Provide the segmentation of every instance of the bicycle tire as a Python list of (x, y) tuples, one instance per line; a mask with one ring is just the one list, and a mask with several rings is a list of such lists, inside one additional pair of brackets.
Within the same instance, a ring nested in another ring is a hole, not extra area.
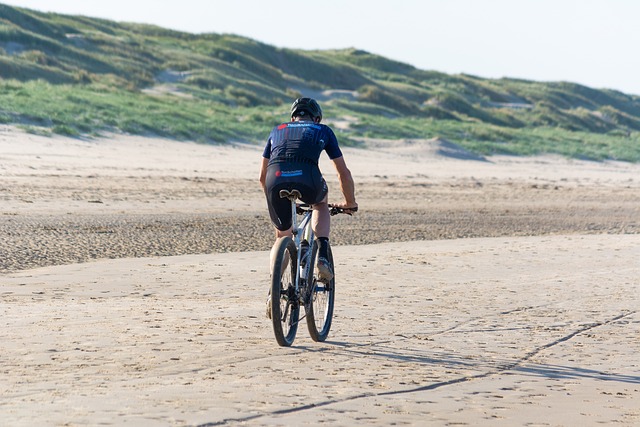
[(315, 261), (317, 256), (318, 246), (316, 243), (313, 248), (310, 258), (310, 266), (306, 284), (312, 287), (307, 289), (308, 295), (305, 301), (306, 320), (309, 333), (312, 339), (317, 342), (324, 342), (328, 336), (332, 323), (335, 295), (335, 269), (332, 254), (330, 247), (328, 249), (329, 262), (334, 273), (333, 279), (328, 283), (322, 283), (317, 280), (317, 269), (315, 265)]
[(295, 338), (297, 330), (299, 318), (299, 303), (295, 288), (295, 280), (297, 256), (297, 250), (292, 239), (288, 237), (284, 237), (276, 242), (276, 255), (274, 259), (272, 267), (271, 300), (271, 316), (275, 338), (280, 346), (291, 346)]

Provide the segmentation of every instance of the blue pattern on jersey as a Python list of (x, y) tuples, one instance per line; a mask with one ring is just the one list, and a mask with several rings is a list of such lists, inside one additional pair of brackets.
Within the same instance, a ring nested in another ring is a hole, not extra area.
[(291, 158), (302, 159), (317, 163), (322, 151), (326, 151), (330, 159), (335, 159), (341, 157), (342, 153), (339, 147), (337, 139), (333, 131), (327, 125), (310, 122), (290, 122), (274, 127), (269, 136), (263, 153), (263, 157), (271, 159), (280, 158)]

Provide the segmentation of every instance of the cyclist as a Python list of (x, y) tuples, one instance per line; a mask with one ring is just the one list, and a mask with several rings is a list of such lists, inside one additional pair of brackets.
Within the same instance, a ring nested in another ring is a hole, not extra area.
[(315, 99), (302, 97), (295, 100), (291, 107), (291, 121), (274, 127), (269, 136), (263, 154), (260, 175), (260, 182), (265, 192), (271, 220), (276, 229), (276, 238), (292, 235), (292, 222), (290, 200), (278, 196), (281, 189), (296, 189), (301, 192), (303, 202), (313, 205), (312, 225), (318, 244), (318, 274), (322, 280), (329, 281), (334, 277), (328, 260), (328, 246), (330, 231), (330, 215), (328, 207), (328, 187), (317, 164), (323, 150), (327, 152), (335, 167), (344, 199), (343, 203), (334, 205), (344, 209), (348, 212), (353, 212), (357, 207), (354, 182), (350, 171), (347, 167), (336, 137), (330, 127), (320, 123), (322, 119), (322, 109)]

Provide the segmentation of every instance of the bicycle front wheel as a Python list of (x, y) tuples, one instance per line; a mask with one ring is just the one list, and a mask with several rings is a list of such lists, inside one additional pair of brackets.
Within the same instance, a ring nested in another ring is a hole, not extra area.
[(297, 330), (299, 318), (299, 303), (297, 293), (295, 289), (295, 282), (297, 255), (297, 251), (294, 243), (292, 239), (288, 237), (284, 237), (276, 242), (276, 255), (273, 261), (272, 269), (271, 298), (271, 316), (275, 338), (280, 346), (291, 346), (295, 338)]
[(330, 247), (328, 249), (329, 262), (334, 273), (334, 277), (330, 282), (326, 283), (319, 281), (315, 262), (319, 245), (315, 244), (310, 259), (310, 264), (309, 273), (307, 277), (307, 287), (308, 297), (305, 302), (305, 306), (307, 326), (311, 337), (314, 341), (320, 342), (325, 341), (331, 328), (334, 304), (335, 292), (335, 268)]

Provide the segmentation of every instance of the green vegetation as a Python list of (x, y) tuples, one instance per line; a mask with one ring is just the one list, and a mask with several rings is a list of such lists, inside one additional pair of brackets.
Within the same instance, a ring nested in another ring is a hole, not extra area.
[(480, 154), (529, 155), (547, 153), (597, 160), (610, 159), (640, 162), (640, 97), (611, 90), (598, 90), (567, 82), (547, 83), (509, 79), (490, 80), (467, 75), (451, 75), (423, 70), (359, 50), (304, 51), (277, 48), (245, 38), (226, 34), (188, 34), (147, 25), (119, 23), (98, 19), (41, 13), (0, 4), (0, 123), (14, 124), (39, 134), (96, 135), (105, 132), (124, 132), (214, 143), (233, 141), (261, 142), (274, 124), (286, 119), (289, 102), (302, 93), (320, 98), (327, 122), (350, 117), (351, 126), (338, 134), (343, 143), (355, 144), (362, 138), (444, 138)]

